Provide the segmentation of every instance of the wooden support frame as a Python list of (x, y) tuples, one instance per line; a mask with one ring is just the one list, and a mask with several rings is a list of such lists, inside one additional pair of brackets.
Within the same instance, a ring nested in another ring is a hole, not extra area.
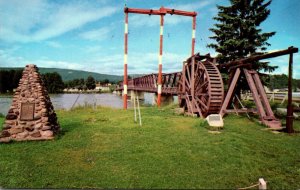
[(127, 50), (128, 44), (128, 14), (131, 13), (139, 14), (158, 15), (160, 16), (160, 38), (158, 68), (157, 92), (158, 96), (157, 101), (157, 105), (159, 108), (161, 104), (162, 84), (162, 66), (163, 44), (163, 36), (164, 16), (167, 14), (185, 16), (192, 17), (192, 41), (191, 54), (194, 55), (195, 45), (195, 37), (196, 19), (197, 13), (195, 12), (185, 11), (173, 9), (162, 7), (161, 8), (157, 10), (149, 9), (141, 9), (124, 7), (125, 19), (125, 42), (124, 63), (124, 68), (123, 97), (123, 105), (124, 109), (127, 109), (127, 90), (128, 86), (127, 81), (128, 83), (127, 70), (127, 58), (128, 48)]
[(237, 82), (240, 76), (241, 72), (240, 68), (237, 68), (234, 73), (234, 75), (230, 83), (230, 85), (225, 98), (221, 108), (220, 111), (221, 116), (222, 114), (222, 118), (227, 111), (228, 105), (230, 105), (231, 101), (232, 101), (233, 95), (235, 91), (237, 84)]
[(233, 110), (228, 108), (232, 103), (233, 97), (238, 83), (237, 83), (242, 73), (243, 74), (244, 74), (246, 78), (247, 82), (252, 93), (257, 110), (256, 110), (262, 122), (263, 123), (269, 127), (275, 129), (281, 129), (281, 125), (280, 121), (275, 118), (272, 110), (268, 101), (266, 93), (260, 80), (258, 74), (255, 70), (250, 70), (245, 68), (241, 69), (240, 68), (236, 68), (236, 70), (231, 72), (234, 72), (233, 77), (231, 80), (229, 88), (222, 106), (219, 115), (220, 113), (223, 117), (226, 113), (243, 113), (254, 112), (254, 110), (252, 109), (239, 109), (234, 107), (234, 109)]

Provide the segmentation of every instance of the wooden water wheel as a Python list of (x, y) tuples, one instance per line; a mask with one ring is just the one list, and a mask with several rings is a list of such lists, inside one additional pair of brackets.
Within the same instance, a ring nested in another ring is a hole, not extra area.
[(205, 117), (210, 114), (214, 113), (218, 113), (222, 105), (223, 100), (224, 96), (224, 90), (222, 78), (220, 73), (218, 69), (214, 63), (212, 63), (212, 59), (196, 54), (187, 60), (184, 64), (181, 78), (179, 83), (178, 90), (178, 99), (180, 107), (182, 107), (186, 110), (191, 114), (196, 114), (201, 117)]

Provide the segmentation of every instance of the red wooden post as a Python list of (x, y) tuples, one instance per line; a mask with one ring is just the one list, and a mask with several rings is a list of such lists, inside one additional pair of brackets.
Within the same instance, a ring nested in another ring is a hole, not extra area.
[(193, 56), (194, 55), (195, 45), (195, 38), (196, 24), (196, 16), (193, 16), (192, 27), (192, 44), (191, 55)]
[(153, 15), (159, 15), (161, 16), (160, 25), (160, 39), (159, 60), (158, 76), (157, 85), (157, 91), (158, 95), (157, 102), (158, 107), (160, 107), (161, 103), (162, 83), (162, 62), (163, 40), (163, 35), (164, 15), (167, 15), (166, 14), (186, 16), (193, 17), (193, 23), (192, 44), (192, 55), (194, 54), (195, 38), (195, 33), (196, 19), (197, 13), (195, 12), (191, 12), (185, 11), (166, 8), (162, 7), (158, 10), (148, 9), (144, 9), (128, 8), (126, 6), (124, 10), (125, 14), (125, 45), (124, 66), (124, 81), (123, 85), (124, 93), (124, 109), (127, 109), (127, 87), (128, 83), (127, 78), (127, 51), (128, 29), (128, 13), (144, 14)]
[[(160, 17), (160, 40), (159, 53), (158, 74), (158, 87), (157, 94), (158, 92), (157, 102), (157, 106), (160, 107), (161, 103), (162, 84), (162, 63), (163, 47), (163, 34), (164, 18), (164, 14), (161, 14)], [(162, 7), (161, 10), (163, 9)]]
[(123, 88), (123, 107), (126, 111), (127, 107), (127, 89), (128, 85), (127, 70), (127, 61), (128, 45), (128, 12), (125, 12), (125, 23), (124, 40), (124, 71)]
[[(290, 53), (289, 58), (289, 63), (288, 80), (288, 102), (287, 109), (286, 124), (286, 128), (288, 133), (292, 133), (294, 132), (293, 125), (293, 114), (292, 97), (292, 73), (293, 57), (293, 53)], [(290, 49), (294, 48), (292, 47), (288, 48)]]
[(240, 68), (237, 68), (234, 73), (234, 75), (230, 83), (230, 85), (225, 98), (219, 113), (223, 117), (226, 113), (227, 108), (233, 97), (234, 92), (237, 85), (237, 82), (240, 76), (241, 72)]

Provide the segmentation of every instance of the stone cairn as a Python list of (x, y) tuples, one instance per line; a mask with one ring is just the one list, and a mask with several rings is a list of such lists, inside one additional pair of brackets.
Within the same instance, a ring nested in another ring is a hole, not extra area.
[(38, 68), (34, 65), (30, 64), (31, 65), (27, 65), (23, 71), (22, 78), (20, 79), (18, 88), (17, 88), (13, 97), (12, 104), (9, 110), (4, 124), (3, 129), (0, 135), (0, 142), (8, 142), (12, 140), (18, 141), (35, 140), (44, 140), (53, 139), (55, 135), (60, 129), (54, 109), (47, 91), (44, 85), (40, 75), (38, 72)]

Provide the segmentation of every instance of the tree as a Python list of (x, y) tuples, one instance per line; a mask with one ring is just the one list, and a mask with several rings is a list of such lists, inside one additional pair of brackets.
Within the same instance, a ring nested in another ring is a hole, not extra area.
[(0, 73), (0, 93), (5, 93), (6, 91), (6, 87), (7, 89), (6, 84), (6, 78), (5, 74), (6, 76), (6, 71), (1, 70)]
[(62, 92), (64, 88), (64, 84), (62, 80), (62, 77), (56, 72), (52, 72), (54, 73), (48, 73), (42, 74), (42, 78), (45, 86), (46, 86), (48, 93), (58, 93)]
[[(218, 15), (213, 19), (219, 22), (214, 25), (216, 27), (209, 29), (215, 34), (210, 38), (215, 40), (216, 43), (212, 43), (207, 45), (208, 47), (213, 48), (219, 53), (218, 57), (218, 61), (220, 64), (237, 59), (243, 58), (248, 56), (266, 51), (266, 47), (271, 45), (266, 41), (276, 33), (272, 32), (263, 33), (259, 26), (262, 22), (266, 20), (270, 13), (270, 11), (267, 7), (271, 4), (271, 0), (265, 3), (264, 0), (230, 0), (231, 5), (227, 6), (223, 6), (217, 5), (218, 11), (219, 9)], [(263, 69), (271, 72), (277, 67), (268, 66), (268, 62), (258, 62), (254, 64), (254, 69), (259, 70)]]
[(17, 88), (19, 84), (19, 80), (21, 79), (23, 71), (19, 69), (17, 71), (16, 69), (13, 75), (12, 80), (13, 88)]
[(19, 81), (22, 76), (22, 70), (18, 69), (13, 69), (9, 70), (1, 70), (0, 73), (0, 93), (13, 92), (13, 89), (17, 88), (18, 86)]
[(88, 77), (85, 84), (86, 84), (87, 89), (95, 89), (96, 85), (95, 79), (91, 76), (88, 76)]
[[(279, 75), (270, 75), (270, 81), (268, 85), (268, 86), (271, 90), (276, 89), (280, 89), (287, 88), (288, 86), (288, 76), (286, 74), (283, 74)], [(292, 85), (294, 89), (292, 90), (296, 91), (296, 89), (300, 87), (300, 83), (299, 79), (293, 79), (292, 81)]]
[(108, 84), (110, 81), (107, 79), (105, 79), (101, 81), (101, 83), (106, 84)]
[(85, 82), (84, 78), (80, 78), (78, 81), (78, 86), (76, 87), (80, 90), (84, 90)]

